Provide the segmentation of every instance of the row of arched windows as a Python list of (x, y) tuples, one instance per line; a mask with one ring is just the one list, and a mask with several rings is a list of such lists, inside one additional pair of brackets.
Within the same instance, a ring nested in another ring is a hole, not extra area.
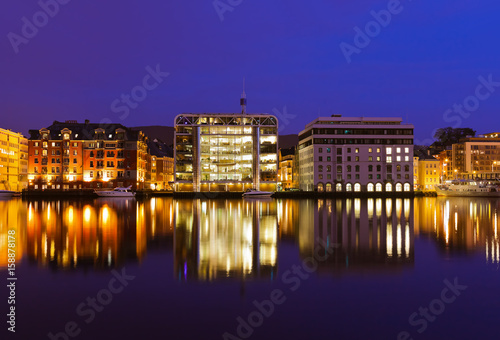
[[(385, 183), (385, 192), (394, 192), (392, 191), (401, 192), (411, 192), (411, 187), (410, 183), (405, 183), (403, 184), (398, 182), (394, 185), (391, 183)], [(335, 191), (338, 192), (346, 191), (347, 192), (361, 192), (361, 183), (346, 183), (345, 187), (340, 183), (335, 184)], [(368, 183), (366, 187), (367, 192), (383, 192), (384, 187), (382, 183)], [(328, 183), (324, 184), (320, 182), (317, 186), (318, 192), (332, 192), (332, 183)]]

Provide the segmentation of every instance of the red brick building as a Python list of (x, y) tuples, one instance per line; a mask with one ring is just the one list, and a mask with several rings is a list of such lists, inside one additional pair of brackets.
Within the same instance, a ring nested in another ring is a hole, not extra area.
[(131, 186), (135, 189), (143, 189), (145, 185), (148, 148), (147, 143), (147, 138), (142, 132), (129, 129), (120, 124), (93, 124), (88, 122), (80, 123), (73, 121), (60, 122), (55, 121), (51, 126), (37, 130), (30, 130), (29, 149), (29, 164), (28, 169), (29, 189), (34, 190), (56, 189), (110, 188), (118, 186)]

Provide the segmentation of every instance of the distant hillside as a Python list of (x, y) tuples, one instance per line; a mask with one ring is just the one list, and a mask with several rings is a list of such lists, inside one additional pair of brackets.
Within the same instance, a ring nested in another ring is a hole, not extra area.
[(173, 145), (174, 135), (175, 130), (174, 127), (166, 126), (160, 126), (154, 125), (156, 126), (143, 126), (133, 127), (130, 129), (136, 130), (140, 130), (152, 140), (154, 139), (158, 139), (162, 141), (168, 145)]
[[(145, 134), (152, 140), (156, 138), (162, 141), (168, 145), (173, 145), (174, 139), (174, 134), (175, 130), (174, 127), (166, 126), (143, 126), (133, 127), (130, 129), (137, 130), (141, 130)], [(288, 135), (279, 135), (279, 148), (289, 148), (298, 145), (298, 135), (292, 134)]]
[(279, 148), (286, 149), (286, 148), (290, 148), (294, 146), (297, 146), (299, 141), (298, 135), (294, 134), (290, 134), (288, 135), (280, 135), (278, 139), (279, 144)]

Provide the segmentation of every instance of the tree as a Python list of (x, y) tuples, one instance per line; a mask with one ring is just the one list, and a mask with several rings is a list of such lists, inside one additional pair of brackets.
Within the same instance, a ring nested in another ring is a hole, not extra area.
[(441, 143), (448, 146), (459, 142), (463, 138), (470, 136), (475, 137), (476, 131), (469, 128), (457, 128), (447, 127), (445, 128), (440, 128), (435, 132), (434, 138)]

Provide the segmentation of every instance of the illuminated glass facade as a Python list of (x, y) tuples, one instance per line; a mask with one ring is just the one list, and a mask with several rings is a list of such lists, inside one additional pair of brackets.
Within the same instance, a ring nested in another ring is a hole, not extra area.
[(176, 191), (243, 191), (249, 188), (254, 188), (262, 190), (275, 190), (277, 178), (278, 121), (273, 115), (253, 114), (184, 114), (176, 117), (175, 122), (175, 173)]

